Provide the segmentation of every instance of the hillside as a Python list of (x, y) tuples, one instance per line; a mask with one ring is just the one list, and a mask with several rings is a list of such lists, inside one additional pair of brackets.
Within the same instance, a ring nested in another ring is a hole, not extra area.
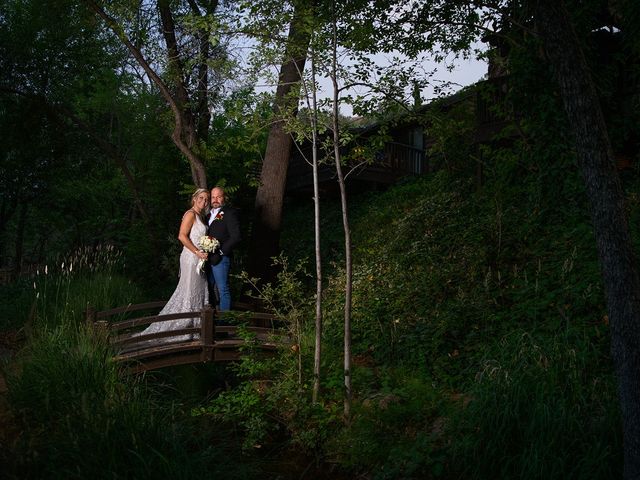
[[(441, 171), (433, 176), (416, 179), (388, 190), (351, 198), (351, 212), (354, 253), (353, 343), (357, 413), (352, 427), (327, 444), (328, 455), (337, 455), (340, 463), (376, 478), (425, 478), (442, 475), (446, 478), (538, 478), (541, 471), (549, 478), (615, 478), (621, 473), (621, 436), (612, 364), (609, 355), (609, 333), (598, 266), (584, 195), (574, 174), (553, 177), (512, 171), (515, 181), (509, 186), (489, 180), (479, 190), (464, 174)], [(337, 204), (327, 202), (323, 207), (323, 252), (328, 286), (325, 295), (325, 386), (332, 396), (340, 385), (344, 288), (341, 223)], [(312, 202), (289, 213), (285, 251), (292, 259), (313, 258)], [(632, 219), (638, 215), (631, 192)]]

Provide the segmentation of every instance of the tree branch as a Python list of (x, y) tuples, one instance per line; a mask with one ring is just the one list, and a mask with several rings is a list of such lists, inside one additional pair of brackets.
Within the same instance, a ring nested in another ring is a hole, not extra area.
[(183, 97), (180, 104), (174, 97), (167, 86), (159, 76), (151, 67), (138, 48), (129, 39), (121, 25), (103, 9), (93, 0), (83, 0), (88, 6), (92, 10), (105, 21), (108, 26), (119, 38), (142, 67), (153, 82), (159, 89), (174, 114), (175, 126), (171, 136), (174, 143), (182, 153), (186, 156), (189, 161), (194, 181), (199, 187), (206, 187), (206, 176), (203, 163), (183, 137), (183, 132), (189, 136), (191, 128), (190, 119), (186, 117), (186, 113), (183, 109), (186, 104)]

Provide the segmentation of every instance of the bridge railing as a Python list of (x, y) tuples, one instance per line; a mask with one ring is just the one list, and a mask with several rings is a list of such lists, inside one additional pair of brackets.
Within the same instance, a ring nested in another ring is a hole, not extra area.
[[(89, 306), (86, 313), (87, 322), (107, 336), (117, 353), (114, 360), (126, 362), (137, 362), (131, 370), (141, 371), (181, 364), (214, 361), (228, 361), (238, 359), (245, 340), (237, 336), (239, 327), (228, 323), (233, 317), (245, 317), (249, 324), (242, 328), (255, 336), (261, 350), (274, 350), (278, 345), (270, 338), (276, 329), (274, 315), (260, 312), (225, 312), (219, 315), (210, 307), (206, 307), (199, 311), (160, 315), (149, 315), (112, 321), (115, 316), (123, 317), (132, 313), (162, 308), (167, 302), (149, 302), (144, 304), (129, 305), (99, 312)], [(168, 321), (189, 318), (198, 319), (200, 326), (146, 334), (141, 333), (142, 328), (156, 322)], [(219, 320), (225, 324), (216, 325), (216, 320)]]

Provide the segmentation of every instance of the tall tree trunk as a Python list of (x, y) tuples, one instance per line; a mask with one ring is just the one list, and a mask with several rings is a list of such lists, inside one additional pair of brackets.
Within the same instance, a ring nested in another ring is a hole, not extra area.
[[(195, 106), (194, 111), (197, 119), (196, 126), (196, 134), (199, 141), (207, 141), (211, 118), (211, 114), (209, 108), (210, 103), (209, 80), (209, 66), (207, 62), (210, 55), (211, 45), (209, 38), (209, 31), (199, 27), (197, 35), (199, 46), (199, 57), (196, 75), (198, 80), (195, 95)], [(195, 0), (188, 0), (188, 3), (194, 15), (201, 17), (208, 15), (213, 15), (218, 6), (218, 0), (210, 0), (207, 2), (203, 2), (204, 14), (200, 9), (200, 7)]]
[(339, 113), (339, 88), (337, 78), (337, 30), (335, 10), (335, 0), (332, 7), (334, 7), (332, 41), (332, 60), (331, 77), (333, 88), (333, 108), (332, 123), (335, 163), (340, 192), (342, 216), (345, 239), (345, 293), (344, 316), (344, 384), (345, 390), (344, 395), (344, 419), (350, 423), (351, 415), (352, 393), (351, 358), (351, 317), (352, 295), (352, 252), (345, 177), (342, 170), (340, 148)]
[(315, 338), (313, 379), (312, 402), (317, 403), (319, 398), (321, 381), (322, 332), (323, 328), (322, 303), (322, 266), (320, 236), (320, 200), (318, 166), (318, 110), (314, 51), (312, 46), (311, 53), (311, 81), (312, 89), (310, 93), (305, 86), (305, 96), (307, 100), (307, 105), (311, 114), (312, 154), (313, 191), (314, 211), (314, 238), (315, 248), (316, 282), (315, 321)]
[(3, 241), (3, 235), (9, 222), (12, 217), (17, 205), (18, 201), (17, 195), (15, 195), (9, 200), (5, 197), (2, 198), (2, 203), (0, 209), (0, 266), (2, 266), (3, 250), (4, 252)]
[[(185, 82), (185, 67), (181, 57), (176, 34), (176, 28), (170, 6), (171, 0), (158, 0), (158, 6), (162, 27), (162, 32), (167, 49), (168, 65), (168, 71), (175, 87), (173, 96), (178, 112), (176, 116), (176, 128), (172, 134), (175, 144), (181, 143), (185, 145), (184, 153), (189, 160), (194, 181), (198, 187), (207, 188), (206, 175), (202, 161), (198, 154), (199, 142), (196, 119), (190, 105), (190, 97)], [(206, 68), (206, 62), (200, 62), (200, 69)], [(202, 79), (203, 72), (199, 71), (199, 79)]]
[(556, 77), (575, 143), (579, 164), (589, 200), (593, 226), (604, 283), (611, 328), (611, 350), (618, 381), (618, 390), (622, 414), (624, 438), (624, 479), (631, 480), (640, 478), (640, 278), (628, 228), (623, 190), (616, 169), (606, 127), (594, 84), (584, 55), (562, 0), (539, 0), (536, 4), (536, 26), (543, 40), (547, 56)]
[(279, 254), (279, 241), (282, 219), (282, 210), (288, 165), (293, 142), (291, 136), (285, 129), (287, 115), (295, 114), (299, 100), (299, 86), (305, 66), (306, 58), (311, 36), (311, 32), (305, 22), (307, 13), (301, 4), (296, 4), (288, 35), (285, 57), (280, 70), (277, 90), (273, 107), (274, 119), (268, 136), (266, 150), (262, 167), (260, 181), (256, 196), (250, 251), (250, 270), (252, 275), (268, 280), (272, 279), (274, 274), (271, 264), (271, 258)]

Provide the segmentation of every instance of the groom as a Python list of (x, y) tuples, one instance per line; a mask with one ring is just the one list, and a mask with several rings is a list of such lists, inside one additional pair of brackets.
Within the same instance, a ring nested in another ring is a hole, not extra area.
[(224, 189), (220, 187), (214, 187), (211, 191), (211, 210), (206, 219), (208, 224), (207, 235), (215, 237), (220, 243), (220, 248), (209, 256), (210, 271), (208, 277), (211, 303), (214, 304), (214, 286), (218, 288), (219, 298), (219, 311), (228, 311), (231, 307), (231, 298), (228, 280), (230, 265), (230, 259), (234, 248), (240, 240), (240, 228), (236, 210), (225, 205), (225, 196)]

